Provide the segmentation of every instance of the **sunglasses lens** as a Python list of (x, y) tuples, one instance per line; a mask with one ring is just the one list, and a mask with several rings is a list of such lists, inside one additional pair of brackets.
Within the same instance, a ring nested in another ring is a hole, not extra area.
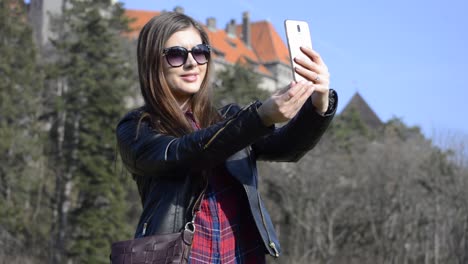
[(168, 48), (164, 50), (164, 54), (168, 63), (173, 67), (178, 67), (186, 63), (188, 57), (188, 53), (190, 52), (195, 60), (200, 66), (207, 63), (210, 57), (210, 47), (204, 44), (200, 44), (194, 47), (193, 47), (191, 51), (188, 50), (183, 47), (178, 47), (180, 46)]
[(203, 44), (195, 46), (192, 50), (192, 54), (194, 58), (198, 64), (204, 64), (208, 62), (210, 53), (208, 47), (205, 45)]
[(171, 66), (176, 67), (183, 65), (187, 59), (188, 51), (182, 48), (178, 47), (174, 47), (167, 50), (166, 57), (167, 61)]

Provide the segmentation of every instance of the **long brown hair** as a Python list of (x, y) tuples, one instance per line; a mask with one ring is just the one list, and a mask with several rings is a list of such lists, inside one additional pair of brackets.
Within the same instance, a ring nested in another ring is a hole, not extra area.
[[(194, 130), (177, 103), (165, 78), (162, 68), (163, 63), (162, 54), (166, 41), (176, 32), (192, 27), (198, 31), (204, 44), (210, 44), (207, 33), (200, 24), (190, 17), (181, 13), (173, 12), (166, 12), (153, 18), (144, 26), (139, 35), (137, 54), (140, 85), (141, 92), (145, 103), (145, 114), (142, 118), (148, 117), (154, 128), (163, 133), (178, 136), (186, 134)], [(213, 107), (209, 80), (212, 69), (212, 63), (209, 59), (205, 77), (198, 92), (194, 94), (191, 100), (191, 109), (198, 124), (203, 128), (209, 126), (219, 119), (216, 109)]]

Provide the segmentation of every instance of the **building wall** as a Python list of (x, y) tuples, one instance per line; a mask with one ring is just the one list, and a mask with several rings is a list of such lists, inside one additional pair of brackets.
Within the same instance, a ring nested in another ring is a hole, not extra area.
[(54, 37), (51, 21), (51, 16), (57, 16), (61, 14), (62, 10), (63, 0), (31, 0), (29, 6), (29, 16), (34, 32), (35, 41), (41, 48), (48, 43), (49, 38)]
[[(29, 6), (29, 15), (31, 23), (33, 27), (35, 39), (43, 52), (48, 49), (48, 45), (50, 37), (55, 37), (55, 31), (51, 22), (52, 17), (61, 15), (63, 5), (67, 0), (31, 0)], [(267, 90), (271, 92), (284, 87), (292, 80), (292, 76), (290, 67), (279, 62), (277, 63), (272, 63), (265, 65), (272, 74), (268, 75), (261, 74), (261, 79), (260, 88)], [(218, 58), (214, 63), (215, 73), (224, 70), (229, 63)]]
[(269, 71), (273, 73), (273, 76), (275, 76), (275, 89), (280, 89), (288, 85), (292, 80), (292, 70), (290, 65), (286, 65), (282, 63), (278, 62), (267, 64), (264, 65)]

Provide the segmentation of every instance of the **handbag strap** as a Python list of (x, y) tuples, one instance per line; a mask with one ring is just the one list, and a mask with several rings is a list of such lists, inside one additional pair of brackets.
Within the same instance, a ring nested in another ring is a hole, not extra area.
[(204, 188), (196, 200), (192, 209), (192, 220), (186, 223), (184, 229), (193, 233), (195, 232), (195, 222), (197, 214), (200, 211), (202, 202), (203, 199), (208, 186), (208, 183), (207, 180)]

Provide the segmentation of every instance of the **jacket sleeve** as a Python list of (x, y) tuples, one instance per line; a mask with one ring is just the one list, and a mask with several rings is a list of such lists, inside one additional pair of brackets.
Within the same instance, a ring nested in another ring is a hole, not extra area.
[(291, 162), (296, 162), (301, 158), (316, 145), (330, 124), (336, 112), (338, 102), (338, 98), (337, 94), (334, 90), (330, 90), (329, 109), (323, 116), (317, 113), (310, 99), (307, 101), (295, 117), (285, 125), (277, 129), (272, 133), (255, 142), (252, 146), (254, 152), (257, 159), (261, 160)]
[(137, 130), (140, 114), (134, 112), (129, 114), (120, 121), (116, 130), (118, 148), (124, 164), (129, 171), (133, 174), (148, 176), (157, 176), (164, 172), (172, 171), (183, 168), (197, 169), (208, 168), (222, 162), (238, 151), (248, 146), (266, 134), (271, 133), (273, 129), (263, 125), (257, 112), (260, 103), (256, 102), (238, 111), (235, 115), (211, 126), (180, 137), (175, 137), (159, 133), (150, 127), (149, 123), (144, 120), (140, 122), (137, 135)]

